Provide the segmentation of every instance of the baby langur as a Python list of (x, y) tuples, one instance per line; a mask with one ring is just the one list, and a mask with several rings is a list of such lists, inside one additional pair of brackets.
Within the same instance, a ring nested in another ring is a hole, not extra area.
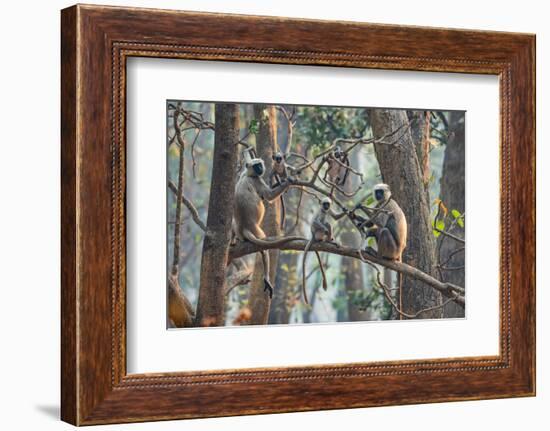
[[(332, 226), (327, 220), (328, 215), (332, 216), (336, 221), (348, 213), (348, 211), (344, 209), (342, 213), (338, 214), (334, 213), (330, 208), (332, 202), (330, 198), (325, 197), (321, 200), (321, 204), (318, 212), (313, 219), (311, 225), (311, 237), (304, 250), (303, 261), (303, 272), (302, 289), (305, 303), (309, 304), (306, 289), (306, 275), (305, 277), (306, 260), (307, 254), (313, 243), (322, 241), (331, 243), (337, 246), (339, 245), (334, 240)], [(323, 282), (323, 289), (327, 291), (327, 285), (326, 276), (319, 253), (315, 250), (322, 276)]]
[(347, 179), (350, 168), (350, 162), (346, 153), (338, 146), (324, 158), (328, 166), (323, 180), (327, 181), (327, 176), (329, 184), (337, 186), (343, 186)]
[[(289, 180), (282, 180), (280, 184), (273, 188), (269, 187), (262, 177), (265, 169), (263, 160), (259, 158), (252, 158), (250, 153), (245, 153), (245, 171), (238, 180), (235, 189), (235, 203), (233, 223), (233, 230), (235, 238), (242, 241), (246, 240), (263, 247), (276, 247), (286, 242), (303, 238), (291, 236), (274, 240), (263, 240), (266, 236), (261, 227), (265, 212), (265, 202), (271, 202), (280, 196), (290, 185)], [(272, 298), (273, 288), (269, 278), (270, 269), (269, 254), (265, 249), (261, 253), (264, 270), (264, 289)]]
[[(272, 157), (273, 161), (272, 168), (269, 178), (269, 183), (272, 188), (279, 186), (283, 180), (293, 181), (290, 175), (295, 175), (295, 168), (287, 164), (285, 155), (280, 152), (275, 153)], [(284, 200), (283, 195), (280, 196), (281, 208), (281, 216), (280, 227), (283, 231), (286, 217), (286, 212)]]

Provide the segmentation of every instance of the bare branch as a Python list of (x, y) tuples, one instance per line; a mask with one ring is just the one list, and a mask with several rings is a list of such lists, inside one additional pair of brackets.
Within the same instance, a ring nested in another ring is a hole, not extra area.
[[(201, 220), (197, 210), (193, 203), (186, 198), (182, 192), (181, 197), (182, 203), (187, 207), (193, 219), (198, 226), (204, 231), (206, 231), (206, 227), (205, 223)], [(170, 190), (178, 197), (178, 189), (176, 185), (172, 181), (168, 181), (168, 185)]]
[(176, 109), (173, 114), (173, 118), (176, 138), (179, 146), (178, 187), (177, 185), (176, 202), (176, 222), (174, 228), (173, 259), (171, 271), (171, 274), (176, 280), (179, 273), (180, 245), (181, 231), (181, 209), (184, 175), (184, 154), (185, 142), (178, 121), (179, 113)]
[(465, 240), (454, 235), (446, 231), (439, 229), (438, 228), (434, 226), (433, 229), (443, 235), (454, 240), (463, 244), (465, 244)]
[(377, 280), (378, 284), (382, 287), (383, 292), (385, 296), (388, 301), (398, 314), (409, 319), (414, 319), (424, 313), (445, 307), (449, 303), (453, 301), (457, 298), (458, 294), (456, 293), (441, 304), (419, 310), (419, 311), (413, 314), (409, 314), (402, 311), (396, 303), (392, 297), (387, 286), (383, 283), (380, 277), (381, 273), (379, 270), (377, 273)]
[[(430, 286), (460, 305), (465, 306), (464, 288), (447, 282), (442, 282), (431, 276), (409, 265), (403, 263), (380, 258), (370, 254), (361, 253), (358, 249), (345, 246), (340, 246), (326, 242), (316, 242), (311, 245), (311, 251), (315, 251), (326, 252), (359, 259), (380, 265), (420, 281)], [(255, 245), (250, 242), (240, 242), (230, 248), (229, 256), (229, 260), (272, 248), (283, 250), (288, 250), (303, 251), (308, 241), (304, 240), (292, 240), (276, 247)]]
[(228, 277), (226, 284), (225, 295), (228, 295), (235, 287), (248, 284), (251, 282), (253, 270), (247, 266), (245, 269), (240, 270)]

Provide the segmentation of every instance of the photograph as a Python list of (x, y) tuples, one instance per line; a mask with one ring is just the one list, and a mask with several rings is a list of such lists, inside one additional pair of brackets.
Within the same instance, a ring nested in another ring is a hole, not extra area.
[(180, 328), (261, 325), (334, 324), (345, 322), (398, 321), (417, 319), (453, 319), (465, 317), (466, 227), (465, 190), (465, 111), (373, 107), (294, 105), (225, 101), (166, 100), (166, 166), (167, 328)]

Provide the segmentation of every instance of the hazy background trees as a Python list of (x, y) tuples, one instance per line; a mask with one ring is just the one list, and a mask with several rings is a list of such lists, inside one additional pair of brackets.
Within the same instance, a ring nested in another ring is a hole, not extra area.
[[(241, 162), (239, 141), (251, 145), (266, 162), (268, 173), (273, 151), (296, 152), (309, 158), (327, 148), (338, 138), (380, 137), (404, 126), (405, 133), (399, 134), (399, 148), (380, 144), (360, 146), (350, 154), (351, 166), (364, 176), (350, 175), (345, 192), (363, 187), (355, 197), (349, 198), (337, 191), (334, 196), (350, 208), (367, 197), (375, 183), (387, 182), (406, 215), (409, 223), (409, 238), (403, 261), (440, 280), (464, 286), (464, 245), (452, 237), (464, 239), (464, 112), (416, 111), (381, 109), (210, 103), (169, 101), (167, 115), (167, 165), (168, 171), (167, 222), (169, 308), (177, 305), (179, 320), (170, 322), (171, 326), (253, 324), (275, 324), (399, 319), (399, 315), (376, 286), (376, 271), (356, 258), (321, 252), (329, 283), (327, 292), (322, 289), (317, 260), (310, 257), (306, 271), (309, 306), (301, 298), (301, 252), (293, 250), (270, 250), (275, 294), (271, 301), (263, 291), (261, 261), (254, 254), (243, 257), (226, 268), (220, 266), (220, 256), (226, 253), (227, 225), (216, 226), (216, 220), (226, 220), (219, 212), (228, 211), (224, 203), (232, 192)], [(268, 206), (263, 226), (268, 236), (290, 235), (309, 236), (309, 220), (319, 206), (316, 197), (298, 188), (292, 188), (285, 194), (286, 220), (283, 233), (278, 225), (281, 209), (279, 200)], [(403, 313), (413, 314), (421, 309), (442, 304), (444, 298), (439, 291), (411, 277), (403, 277), (403, 294), (400, 302)], [(364, 241), (348, 219), (332, 221), (337, 241), (358, 248)], [(444, 306), (422, 314), (420, 318), (464, 317), (464, 308), (451, 301)], [(200, 113), (195, 118), (176, 113), (178, 108), (183, 112)], [(216, 196), (210, 196), (211, 186), (217, 183)], [(211, 230), (205, 242), (206, 225)], [(299, 164), (300, 160), (290, 158), (290, 163)]]

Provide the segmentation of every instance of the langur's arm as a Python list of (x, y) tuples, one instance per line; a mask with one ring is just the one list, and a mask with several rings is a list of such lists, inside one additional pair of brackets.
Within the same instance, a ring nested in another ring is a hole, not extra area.
[(331, 208), (330, 213), (330, 214), (334, 220), (338, 220), (345, 216), (349, 214), (349, 211), (345, 209), (340, 213), (338, 213), (334, 212)]
[(387, 223), (386, 224), (386, 228), (388, 229), (392, 236), (395, 242), (395, 244), (400, 244), (401, 240), (397, 227), (396, 219), (392, 214), (388, 219)]
[(298, 171), (299, 170), (295, 167), (290, 165), (287, 165), (286, 168), (287, 169), (289, 174), (295, 176)]
[(378, 207), (372, 208), (361, 205), (357, 208), (360, 209), (367, 215), (367, 219), (363, 222), (366, 227), (371, 227), (375, 225), (382, 227), (386, 226), (388, 216), (387, 212), (380, 211)]
[(257, 183), (258, 187), (257, 193), (265, 200), (269, 202), (273, 201), (288, 189), (290, 183), (288, 181), (284, 180), (274, 187), (272, 188), (268, 187), (264, 180), (261, 178), (259, 178), (259, 182)]
[(278, 180), (278, 175), (276, 171), (274, 170), (272, 170), (269, 176), (269, 185), (272, 187), (277, 185), (281, 182), (279, 181)]

